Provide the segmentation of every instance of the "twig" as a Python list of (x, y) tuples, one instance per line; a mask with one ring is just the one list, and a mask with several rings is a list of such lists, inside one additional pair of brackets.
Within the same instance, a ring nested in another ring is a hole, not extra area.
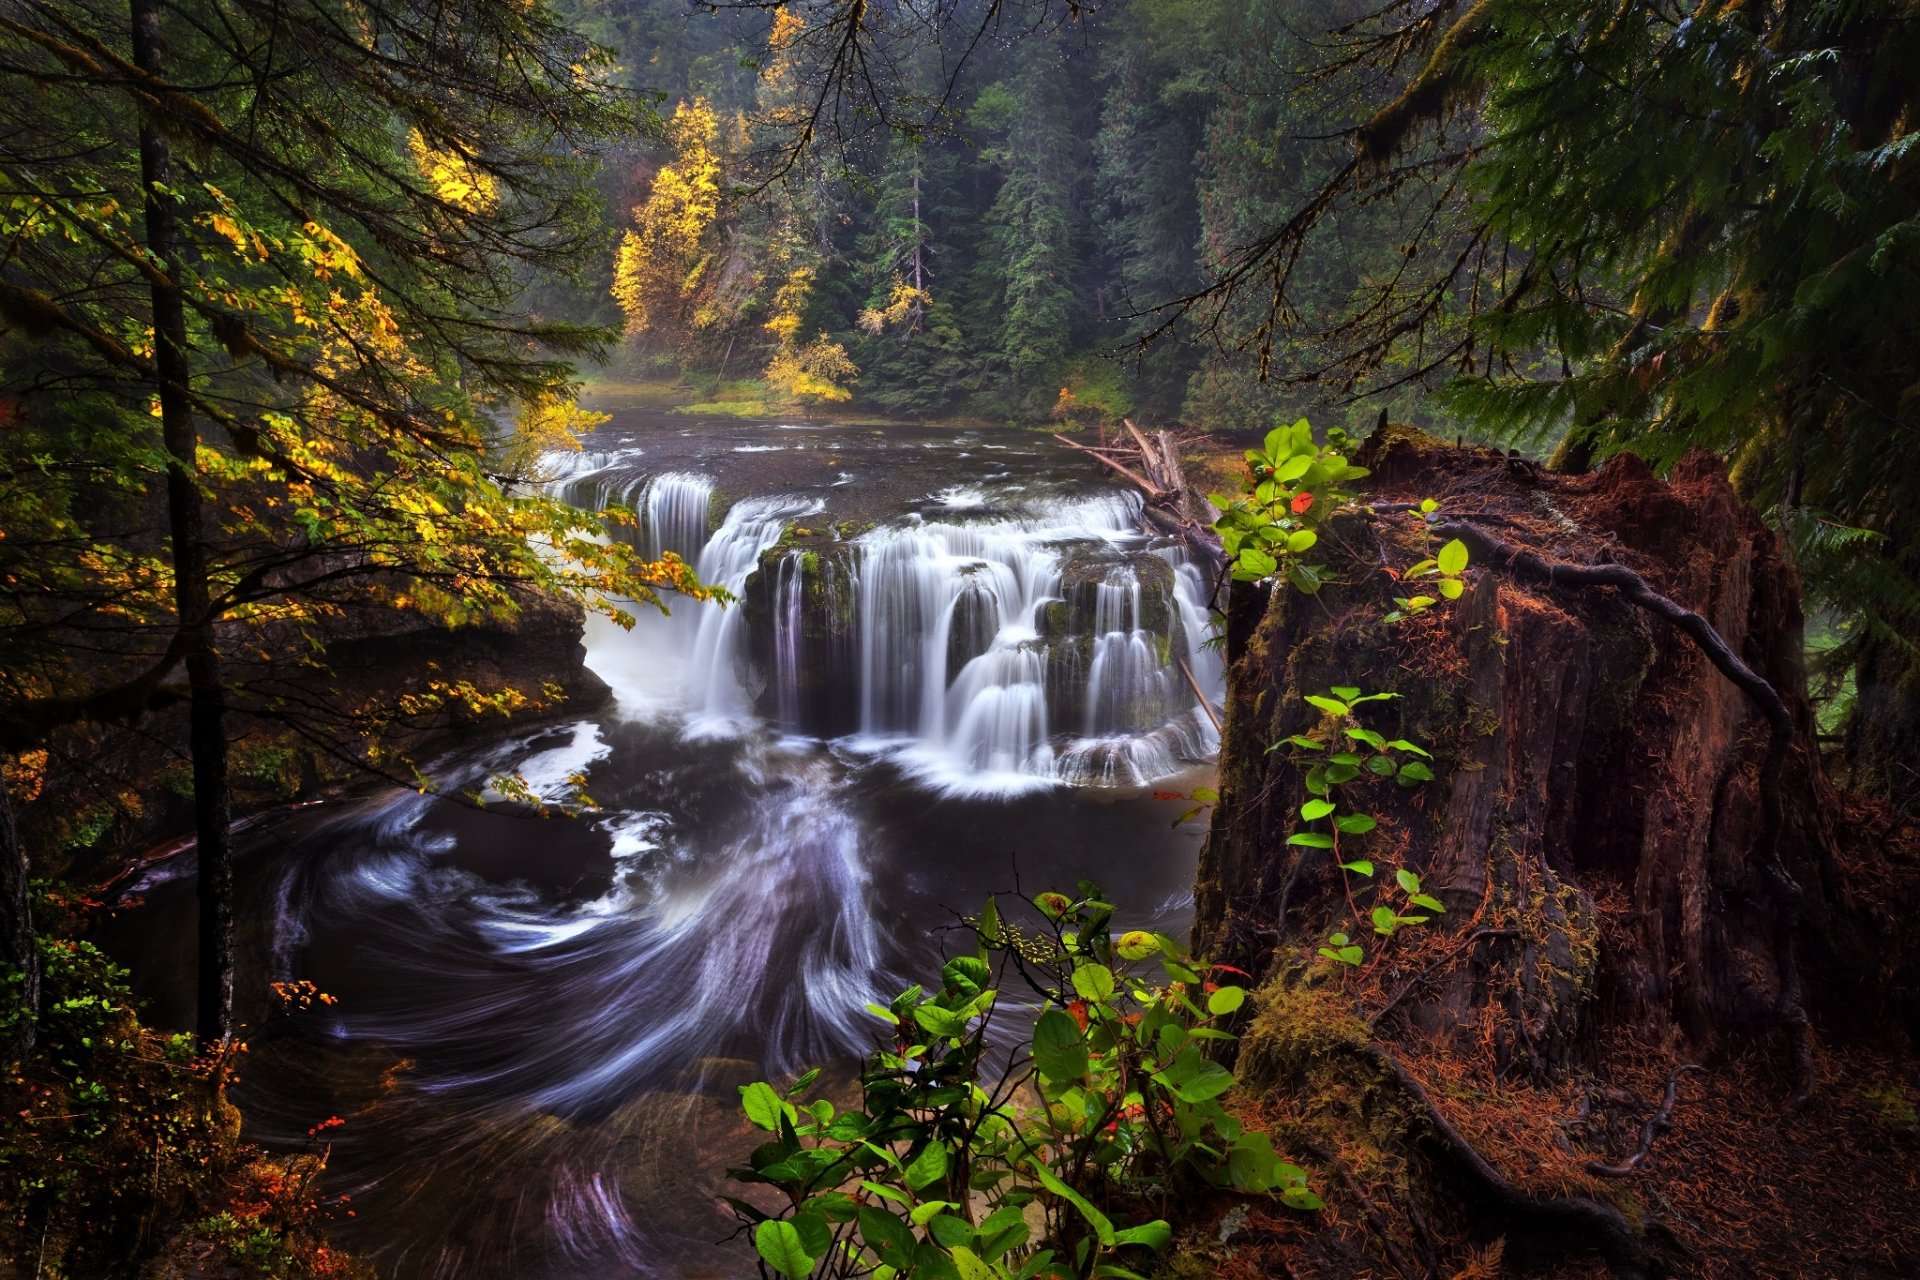
[(1204, 691), (1198, 683), (1185, 659), (1178, 659), (1178, 666), (1189, 685), (1198, 698), (1209, 719), (1218, 733), (1223, 733), (1222, 722)]
[(1587, 1172), (1596, 1176), (1615, 1178), (1630, 1176), (1648, 1156), (1656, 1139), (1673, 1128), (1671, 1117), (1677, 1102), (1677, 1089), (1680, 1076), (1686, 1072), (1703, 1070), (1699, 1064), (1687, 1063), (1676, 1068), (1668, 1079), (1663, 1102), (1656, 1112), (1643, 1126), (1638, 1147), (1626, 1160), (1616, 1165), (1609, 1165), (1597, 1160), (1589, 1161), (1585, 1167)]
[(1164, 492), (1145, 477), (1121, 463), (1092, 448), (1080, 444), (1058, 433), (1053, 433), (1053, 438), (1070, 447), (1089, 455), (1126, 478), (1151, 496), (1163, 496)]

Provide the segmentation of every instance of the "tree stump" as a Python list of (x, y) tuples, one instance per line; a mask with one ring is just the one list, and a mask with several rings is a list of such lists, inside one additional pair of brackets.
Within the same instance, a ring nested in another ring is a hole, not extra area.
[[(1238, 1069), (1298, 1151), (1366, 1193), (1372, 1225), (1330, 1226), (1290, 1266), (1296, 1274), (1352, 1275), (1356, 1247), (1390, 1274), (1446, 1274), (1504, 1258), (1490, 1274), (1800, 1275), (1806, 1259), (1783, 1244), (1777, 1271), (1725, 1252), (1724, 1238), (1759, 1250), (1773, 1199), (1753, 1193), (1741, 1162), (1770, 1152), (1785, 1164), (1853, 1123), (1823, 1088), (1838, 1066), (1813, 1033), (1890, 1035), (1902, 1009), (1887, 952), (1897, 911), (1864, 912), (1846, 866), (1846, 804), (1822, 774), (1805, 686), (1799, 582), (1777, 536), (1733, 492), (1717, 459), (1695, 454), (1663, 481), (1630, 456), (1575, 478), (1489, 451), (1447, 447), (1402, 428), (1382, 428), (1364, 447), (1370, 510), (1336, 517), (1321, 540), (1334, 580), (1316, 596), (1237, 583), (1228, 608), (1229, 685), (1219, 795), (1199, 870), (1195, 948), (1249, 971), (1261, 986), (1238, 1052)], [(1301, 700), (1337, 685), (1400, 695), (1366, 707), (1368, 727), (1430, 748), (1436, 780), (1410, 789), (1379, 778), (1364, 793), (1382, 826), (1339, 852), (1288, 845), (1307, 794), (1301, 765), (1271, 745), (1312, 728), (1321, 714)], [(1364, 901), (1336, 862), (1357, 856), (1415, 872), (1447, 910), (1423, 926), (1367, 940), (1367, 963), (1353, 968), (1320, 955), (1330, 933), (1369, 934)], [(1477, 544), (1462, 598), (1387, 624), (1394, 597), (1415, 594), (1394, 575), (1440, 544), (1412, 505), (1427, 497)], [(1839, 1191), (1820, 1211), (1850, 1243), (1857, 1275), (1877, 1248), (1891, 1275), (1919, 1254), (1909, 1212), (1867, 1212)], [(1688, 631), (1618, 586), (1545, 580), (1538, 562), (1640, 581), (1654, 598), (1699, 615), (1777, 705), (1735, 682)], [(1796, 1202), (1780, 1200), (1791, 1241)]]

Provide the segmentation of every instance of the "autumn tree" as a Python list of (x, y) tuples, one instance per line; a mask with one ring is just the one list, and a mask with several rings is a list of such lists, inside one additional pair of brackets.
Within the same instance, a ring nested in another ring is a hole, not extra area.
[(647, 200), (633, 211), (633, 226), (623, 233), (616, 253), (613, 292), (624, 314), (629, 337), (647, 336), (675, 350), (687, 350), (724, 321), (730, 311), (722, 280), (727, 251), (721, 212), (723, 172), (719, 151), (719, 118), (703, 97), (679, 103), (666, 127), (672, 158), (656, 172)]
[(14, 374), (0, 488), (9, 526), (33, 535), (0, 551), (11, 579), (35, 587), (0, 615), (0, 646), (25, 660), (8, 672), (0, 749), (30, 753), (65, 726), (188, 708), (202, 891), (201, 1038), (218, 1043), (231, 1031), (231, 927), (225, 751), (236, 713), (268, 718), (323, 750), (365, 761), (395, 716), (463, 700), (506, 709), (517, 695), (442, 682), (391, 708), (337, 705), (325, 697), (325, 635), (357, 609), (407, 608), (452, 624), (517, 609), (526, 588), (560, 591), (617, 616), (666, 587), (695, 588), (683, 565), (643, 562), (593, 518), (514, 485), (515, 416), (565, 414), (570, 355), (595, 351), (604, 334), (515, 312), (519, 276), (577, 264), (599, 236), (576, 157), (626, 122), (600, 52), (569, 33), (550, 7), (231, 0), (214, 10), (162, 0), (18, 5), (0, 17), (6, 125), (0, 155), (5, 243), (0, 359)]

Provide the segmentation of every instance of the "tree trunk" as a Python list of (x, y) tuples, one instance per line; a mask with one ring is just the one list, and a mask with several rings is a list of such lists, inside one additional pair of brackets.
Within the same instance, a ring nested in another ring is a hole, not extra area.
[[(189, 685), (189, 744), (193, 779), (200, 918), (197, 1032), (204, 1046), (220, 1045), (231, 1036), (234, 933), (227, 748), (224, 723), (224, 699), (210, 607), (203, 499), (198, 485), (197, 430), (188, 394), (190, 373), (184, 300), (173, 283), (180, 280), (180, 242), (175, 198), (168, 193), (174, 179), (170, 144), (152, 114), (142, 120), (140, 144), (148, 248), (165, 270), (166, 282), (153, 285), (151, 299), (162, 436), (169, 462), (166, 491), (177, 622), (186, 637), (184, 663)], [(158, 0), (133, 0), (131, 8), (133, 62), (149, 75), (163, 76), (163, 47)]]
[(0, 757), (0, 966), (22, 975), (17, 1007), (18, 1017), (0, 1047), (0, 1060), (17, 1063), (33, 1051), (40, 1007), (40, 973), (39, 954), (32, 921), (29, 888), (30, 864), (13, 819), (12, 802), (4, 777), (7, 761)]
[(1864, 640), (1862, 654), (1855, 668), (1856, 699), (1846, 727), (1844, 746), (1847, 782), (1854, 789), (1883, 798), (1908, 817), (1920, 815), (1920, 656), (1896, 641), (1872, 635)]
[[(1883, 1032), (1897, 1001), (1835, 856), (1838, 798), (1819, 769), (1802, 669), (1799, 585), (1776, 536), (1736, 497), (1713, 458), (1689, 457), (1665, 484), (1630, 457), (1578, 478), (1387, 428), (1366, 445), (1373, 512), (1337, 517), (1320, 542), (1337, 579), (1316, 597), (1236, 583), (1227, 611), (1229, 690), (1219, 796), (1198, 876), (1195, 948), (1248, 970), (1260, 984), (1238, 1063), (1300, 1153), (1320, 1153), (1320, 1177), (1349, 1179), (1389, 1210), (1367, 1248), (1387, 1274), (1461, 1265), (1458, 1248), (1497, 1241), (1518, 1273), (1569, 1275), (1569, 1253), (1622, 1275), (1796, 1274), (1790, 1245), (1779, 1273), (1710, 1254), (1763, 1149), (1778, 1150), (1789, 1105), (1813, 1083), (1816, 1060), (1807, 1011)], [(1290, 845), (1310, 796), (1287, 737), (1314, 732), (1322, 713), (1301, 700), (1340, 685), (1400, 695), (1361, 710), (1367, 728), (1432, 750), (1432, 783), (1354, 782), (1380, 827), (1329, 850)], [(1463, 596), (1389, 625), (1382, 617), (1421, 587), (1382, 571), (1432, 556), (1441, 542), (1407, 506), (1429, 496), (1478, 546)], [(1391, 901), (1395, 868), (1413, 871), (1446, 911), (1386, 937), (1373, 932), (1370, 907)], [(1758, 1124), (1751, 1145), (1716, 1165), (1661, 1134), (1693, 1110), (1723, 1129)], [(1853, 1203), (1833, 1214), (1864, 1251), (1885, 1246), (1888, 1234)], [(1358, 967), (1323, 956), (1330, 934), (1349, 933), (1367, 953)], [(1337, 867), (1363, 858), (1377, 864), (1372, 878)], [(1808, 1212), (1790, 1196), (1779, 1218)]]

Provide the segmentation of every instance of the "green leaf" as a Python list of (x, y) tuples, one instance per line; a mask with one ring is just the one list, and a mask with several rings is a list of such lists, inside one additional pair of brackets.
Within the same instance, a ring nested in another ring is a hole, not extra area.
[(1301, 817), (1307, 821), (1314, 821), (1325, 817), (1334, 812), (1336, 805), (1331, 801), (1320, 798), (1303, 803), (1300, 808)]
[(891, 1188), (879, 1183), (864, 1179), (859, 1183), (862, 1188), (872, 1194), (906, 1205), (910, 1203), (909, 1197), (895, 1188)]
[(1421, 887), (1420, 876), (1403, 867), (1396, 870), (1395, 875), (1396, 882), (1402, 890), (1410, 894), (1420, 893)]
[(1386, 746), (1386, 741), (1382, 735), (1376, 732), (1362, 728), (1348, 727), (1344, 731), (1349, 738), (1366, 744), (1377, 750), (1384, 750)]
[(1059, 1083), (1078, 1079), (1087, 1073), (1089, 1062), (1086, 1044), (1077, 1022), (1070, 1014), (1058, 1009), (1048, 1009), (1035, 1022), (1032, 1053), (1035, 1065), (1044, 1078)]
[(1193, 800), (1207, 805), (1218, 804), (1218, 794), (1213, 788), (1203, 786), (1194, 788), (1189, 797)]
[(1236, 986), (1224, 986), (1208, 995), (1207, 1008), (1211, 1015), (1222, 1016), (1235, 1012), (1245, 1003), (1246, 993), (1243, 988)]
[(1424, 894), (1413, 894), (1410, 898), (1410, 903), (1439, 914), (1445, 914), (1445, 906), (1432, 896)]
[(860, 1234), (865, 1243), (886, 1263), (902, 1270), (911, 1265), (915, 1238), (910, 1228), (892, 1213), (878, 1207), (864, 1206), (858, 1210), (857, 1221)]
[(1334, 840), (1330, 834), (1306, 832), (1290, 835), (1285, 843), (1289, 845), (1323, 849), (1330, 849), (1334, 847)]
[(1282, 1203), (1291, 1208), (1304, 1211), (1311, 1211), (1323, 1208), (1325, 1204), (1316, 1194), (1304, 1187), (1288, 1187), (1281, 1194)]
[(1469, 560), (1469, 552), (1463, 541), (1454, 538), (1442, 547), (1435, 558), (1437, 566), (1444, 575), (1455, 576), (1459, 574), (1467, 567)]
[(1181, 1101), (1198, 1104), (1216, 1097), (1233, 1087), (1236, 1077), (1218, 1063), (1196, 1056), (1190, 1059), (1182, 1057), (1167, 1069), (1152, 1074), (1152, 1078), (1173, 1093)]
[(765, 1081), (739, 1087), (743, 1109), (749, 1120), (758, 1127), (773, 1132), (779, 1132), (781, 1119), (786, 1118), (791, 1122), (793, 1111)]
[(904, 1179), (909, 1187), (916, 1192), (920, 1191), (944, 1178), (949, 1168), (949, 1158), (945, 1144), (932, 1140), (923, 1149), (906, 1167)]
[[(1373, 876), (1375, 869), (1374, 863), (1370, 860), (1360, 859), (1340, 864), (1342, 868), (1363, 876), (1369, 877)], [(1339, 942), (1344, 943), (1347, 939), (1342, 935), (1334, 935)]]
[(1313, 456), (1308, 454), (1296, 454), (1277, 467), (1274, 479), (1278, 482), (1285, 484), (1297, 480), (1307, 472), (1314, 462)]
[(1399, 776), (1403, 783), (1410, 781), (1416, 783), (1433, 781), (1434, 775), (1428, 766), (1416, 760), (1408, 762), (1401, 766)]
[(961, 1280), (996, 1280), (1000, 1273), (981, 1259), (963, 1244), (953, 1244), (950, 1253)]
[(759, 1224), (754, 1233), (755, 1248), (762, 1260), (779, 1274), (794, 1280), (804, 1280), (813, 1270), (816, 1259), (805, 1251), (799, 1230), (788, 1220), (768, 1220)]
[(1050, 1192), (1071, 1204), (1094, 1230), (1096, 1238), (1103, 1246), (1113, 1247), (1115, 1240), (1115, 1230), (1110, 1220), (1082, 1195), (1054, 1174), (1039, 1157), (1031, 1157), (1029, 1164), (1044, 1187)]
[(1347, 702), (1333, 698), (1316, 695), (1305, 695), (1304, 700), (1309, 704), (1329, 714), (1343, 717), (1350, 714), (1351, 708)]
[(1274, 556), (1256, 547), (1243, 547), (1235, 563), (1235, 576), (1242, 580), (1253, 581), (1272, 575), (1279, 564)]
[(1390, 908), (1383, 906), (1377, 906), (1372, 909), (1371, 920), (1375, 932), (1390, 936), (1398, 929), (1400, 921), (1397, 913)]
[(1282, 741), (1301, 749), (1319, 751), (1325, 750), (1325, 744), (1315, 739), (1302, 735), (1292, 735)]
[(923, 1226), (941, 1213), (947, 1210), (960, 1207), (955, 1202), (944, 1200), (930, 1200), (915, 1206), (910, 1210), (909, 1217), (914, 1224)]
[(1344, 700), (1350, 703), (1361, 696), (1361, 688), (1350, 686), (1332, 686), (1329, 691), (1334, 697)]
[(1346, 814), (1335, 819), (1335, 827), (1344, 834), (1365, 834), (1375, 829), (1378, 821), (1370, 815), (1360, 814)]
[(1076, 992), (1084, 999), (1095, 1002), (1105, 1002), (1111, 998), (1116, 988), (1114, 973), (1105, 966), (1096, 964), (1083, 964), (1075, 969), (1072, 975), (1072, 984)]
[(1402, 739), (1394, 739), (1387, 744), (1390, 748), (1427, 758), (1431, 758), (1430, 752), (1408, 740)]
[(1301, 554), (1311, 549), (1318, 541), (1317, 533), (1308, 529), (1302, 529), (1287, 535), (1286, 546), (1288, 552), (1294, 554)]
[(898, 1017), (890, 1010), (875, 1003), (868, 1002), (865, 1006), (868, 1011), (891, 1024), (897, 1025), (899, 1021)]
[(1172, 1243), (1172, 1230), (1168, 1221), (1156, 1219), (1147, 1223), (1116, 1232), (1114, 1238), (1115, 1246), (1134, 1245), (1143, 1245), (1157, 1252), (1165, 1249)]
[(1384, 777), (1392, 777), (1399, 767), (1389, 756), (1379, 755), (1368, 759), (1367, 768), (1376, 775)]
[(1464, 584), (1459, 578), (1444, 578), (1437, 583), (1436, 589), (1441, 596), (1449, 600), (1455, 600), (1461, 597), (1464, 592)]
[(958, 1038), (966, 1034), (972, 1016), (967, 1012), (949, 1010), (933, 1004), (922, 1004), (914, 1009), (915, 1022), (930, 1035), (942, 1038)]

